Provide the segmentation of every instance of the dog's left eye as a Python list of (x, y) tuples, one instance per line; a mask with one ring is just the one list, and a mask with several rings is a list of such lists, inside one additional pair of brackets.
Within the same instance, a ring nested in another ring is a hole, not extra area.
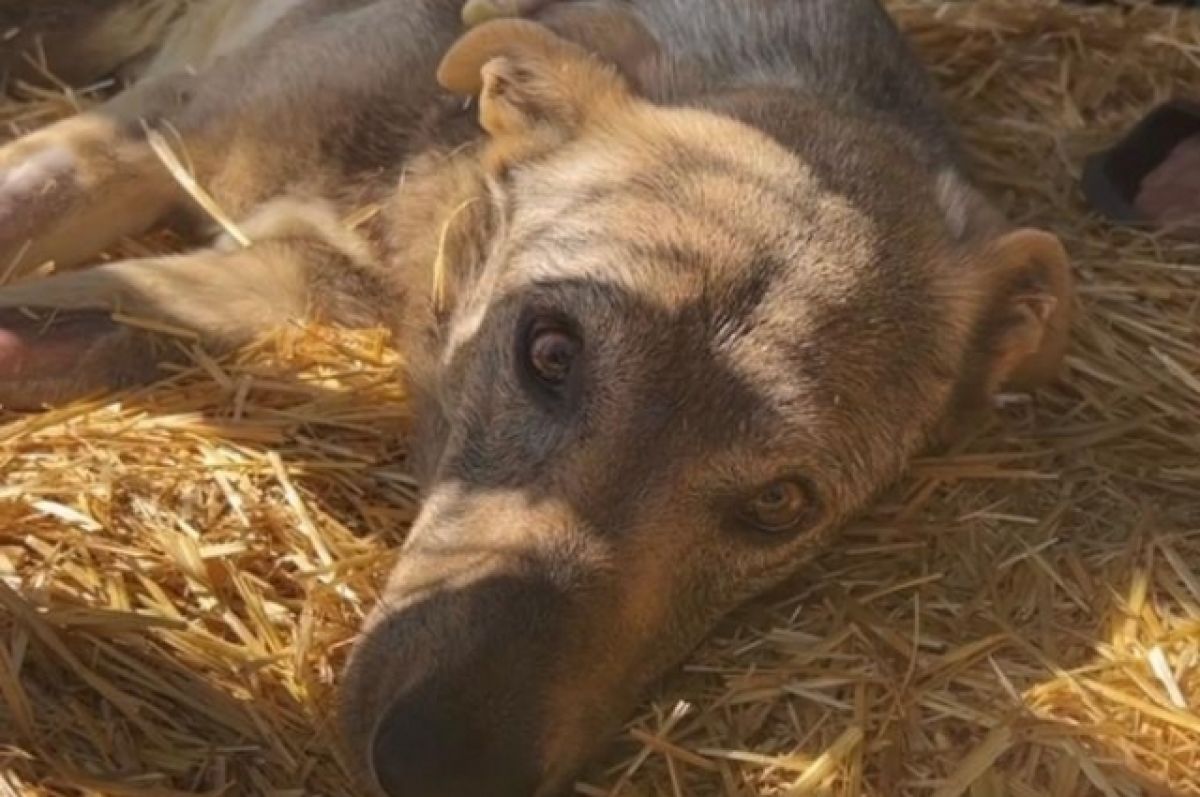
[(568, 381), (582, 346), (581, 341), (563, 323), (551, 320), (538, 320), (531, 325), (527, 336), (526, 351), (526, 361), (531, 374), (546, 387), (560, 388)]
[(809, 488), (795, 481), (781, 480), (770, 484), (761, 489), (744, 507), (743, 516), (747, 522), (763, 532), (772, 533), (785, 532), (795, 528), (808, 518), (814, 510), (814, 503)]

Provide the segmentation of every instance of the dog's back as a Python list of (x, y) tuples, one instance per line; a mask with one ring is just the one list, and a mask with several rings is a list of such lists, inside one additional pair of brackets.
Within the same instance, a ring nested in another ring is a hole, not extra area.
[[(876, 0), (802, 0), (785, 4), (768, 0), (635, 0), (630, 7), (660, 46), (661, 57), (644, 67), (651, 72), (645, 84), (659, 101), (689, 103), (707, 95), (748, 86), (786, 87), (855, 113), (880, 113), (906, 130), (934, 161), (945, 162), (957, 156), (952, 134), (926, 74)], [(377, 0), (284, 0), (280, 2), (215, 0), (128, 0), (100, 3), (73, 0), (52, 0), (36, 4), (0, 9), (0, 32), (12, 38), (0, 50), (0, 70), (30, 76), (30, 61), (46, 55), (48, 68), (74, 82), (93, 80), (122, 68), (129, 77), (155, 76), (204, 68), (222, 56), (253, 44), (289, 16), (311, 24), (355, 10), (388, 4)], [(445, 40), (455, 35), (453, 14), (432, 14), (433, 6), (458, 7), (458, 2), (424, 3), (432, 28), (420, 31), (424, 39)], [(432, 80), (433, 70), (408, 76), (414, 81)], [(380, 31), (380, 35), (405, 36), (410, 30)], [(380, 23), (400, 14), (377, 13)], [(302, 41), (308, 34), (302, 25), (296, 32)], [(573, 5), (604, 5), (586, 0)]]
[(880, 114), (908, 132), (926, 153), (931, 163), (946, 163), (956, 158), (953, 132), (943, 114), (927, 74), (913, 56), (898, 30), (876, 0), (800, 0), (786, 3), (769, 0), (637, 0), (637, 12), (669, 55), (667, 72), (658, 84), (663, 100), (686, 99), (718, 91), (753, 86), (786, 87), (820, 100), (822, 104), (858, 114)]

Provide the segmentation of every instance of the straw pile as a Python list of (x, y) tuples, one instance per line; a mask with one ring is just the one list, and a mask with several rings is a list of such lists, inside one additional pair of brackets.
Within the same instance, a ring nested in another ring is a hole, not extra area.
[[(663, 687), (577, 789), (585, 795), (895, 795), (1057, 797), (1080, 795), (1200, 795), (1200, 248), (1110, 228), (1085, 213), (1076, 186), (1082, 156), (1108, 143), (1157, 101), (1200, 86), (1200, 14), (1159, 9), (1097, 9), (1032, 2), (939, 3), (899, 0), (891, 5), (941, 80), (980, 163), (980, 176), (1017, 219), (1058, 230), (1075, 256), (1083, 315), (1063, 386), (1019, 403), (950, 453), (927, 460), (833, 551), (779, 592), (738, 614)], [(37, 416), (0, 418), (0, 795), (350, 795), (332, 751), (327, 712), (339, 667), (415, 506), (402, 458), (407, 416), (394, 377), (402, 362), (379, 334), (296, 329), (226, 362), (207, 360), (150, 390)], [(0, 107), (0, 119), (25, 129), (69, 110), (62, 94), (34, 94)], [(126, 256), (172, 244), (153, 238), (127, 244)]]

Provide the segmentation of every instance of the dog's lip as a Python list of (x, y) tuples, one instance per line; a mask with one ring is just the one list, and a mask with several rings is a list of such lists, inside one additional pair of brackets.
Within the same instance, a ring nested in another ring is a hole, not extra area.
[(0, 329), (0, 362), (19, 356), (25, 349), (23, 340), (15, 333), (9, 330)]
[(0, 311), (0, 378), (36, 378), (72, 369), (99, 339), (119, 328), (107, 313), (85, 310), (53, 317), (45, 321), (20, 315), (20, 311)]
[[(0, 378), (18, 378), (26, 376), (30, 365), (32, 351), (28, 337), (12, 330), (0, 328)], [(48, 350), (55, 347), (48, 345)]]

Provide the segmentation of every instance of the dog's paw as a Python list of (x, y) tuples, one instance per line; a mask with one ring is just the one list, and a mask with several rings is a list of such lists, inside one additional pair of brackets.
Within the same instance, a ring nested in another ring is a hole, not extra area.
[(0, 407), (19, 410), (32, 410), (153, 379), (157, 359), (151, 337), (114, 321), (108, 313), (100, 311), (34, 311), (19, 309), (0, 309)]
[(50, 145), (43, 148), (21, 147), (0, 157), (0, 273), (6, 269), (28, 243), (57, 218), (69, 210), (79, 193), (77, 157), (67, 146)]

